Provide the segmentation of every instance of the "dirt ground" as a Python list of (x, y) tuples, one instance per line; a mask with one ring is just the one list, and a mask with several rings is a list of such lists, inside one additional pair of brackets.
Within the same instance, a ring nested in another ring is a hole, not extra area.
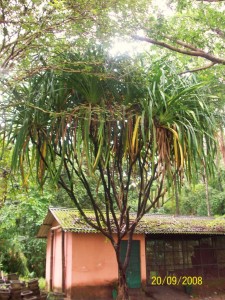
[(219, 295), (214, 295), (202, 298), (196, 298), (194, 299), (205, 300), (221, 300), (225, 299), (225, 294), (221, 295), (223, 294)]
[(183, 289), (178, 289), (173, 287), (167, 286), (161, 286), (159, 287), (155, 286), (157, 287), (153, 287), (149, 290), (148, 297), (145, 299), (160, 300), (192, 300), (190, 299), (197, 300), (225, 300), (225, 287), (224, 285), (224, 289), (219, 289), (215, 287), (214, 289), (200, 289), (191, 291), (191, 295), (190, 295), (186, 293), (188, 292)]

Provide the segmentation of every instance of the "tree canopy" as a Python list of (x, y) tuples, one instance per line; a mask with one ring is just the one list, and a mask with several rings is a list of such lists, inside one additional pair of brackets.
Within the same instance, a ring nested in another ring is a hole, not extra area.
[[(187, 70), (195, 71), (218, 65), (225, 65), (224, 50), (224, 12), (225, 8), (224, 1), (198, 1), (182, 0), (164, 1), (159, 4), (155, 1), (150, 2), (145, 0), (133, 1), (134, 0), (106, 1), (65, 1), (58, 0), (50, 1), (30, 1), (26, 0), (16, 1), (1, 0), (1, 31), (2, 45), (0, 51), (1, 66), (5, 72), (8, 68), (12, 71), (24, 68), (28, 69), (36, 65), (29, 65), (37, 55), (51, 58), (52, 53), (63, 51), (71, 47), (78, 47), (88, 42), (110, 44), (114, 38), (119, 37), (123, 39), (144, 41), (157, 46), (156, 51), (160, 54), (160, 48), (172, 50), (183, 64)], [(187, 59), (182, 58), (182, 53)]]
[(155, 15), (156, 18), (150, 17), (142, 27), (146, 34), (145, 38), (137, 35), (134, 38), (159, 46), (177, 53), (183, 54), (189, 56), (188, 67), (192, 72), (213, 66), (217, 64), (225, 65), (224, 48), (225, 33), (224, 22), (224, 14), (225, 6), (223, 1), (171, 1), (166, 3), (168, 11), (165, 9)]

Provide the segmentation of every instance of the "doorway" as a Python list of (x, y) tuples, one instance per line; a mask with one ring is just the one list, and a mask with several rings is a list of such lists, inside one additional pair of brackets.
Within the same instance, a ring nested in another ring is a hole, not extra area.
[[(132, 242), (130, 258), (126, 273), (128, 287), (131, 288), (140, 288), (141, 286), (141, 279), (140, 260), (140, 241), (136, 240), (132, 241)], [(121, 246), (121, 260), (124, 261), (125, 259), (128, 241), (122, 241)]]

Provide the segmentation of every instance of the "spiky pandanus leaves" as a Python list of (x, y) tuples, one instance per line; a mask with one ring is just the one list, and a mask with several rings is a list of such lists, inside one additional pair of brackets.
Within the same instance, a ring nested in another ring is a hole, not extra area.
[[(31, 153), (35, 156), (37, 163), (37, 178), (42, 184), (49, 173), (57, 182), (64, 171), (66, 162), (73, 172), (69, 179), (73, 182), (73, 177), (83, 169), (91, 176), (99, 176), (99, 167), (104, 171), (107, 167), (119, 174), (117, 180), (123, 180), (122, 168), (127, 175), (132, 164), (132, 176), (141, 178), (140, 163), (145, 166), (145, 176), (150, 178), (155, 167), (158, 178), (167, 175), (172, 180), (175, 173), (179, 173), (181, 179), (184, 175), (185, 170), (188, 179), (192, 180), (192, 174), (196, 172), (199, 160), (205, 160), (207, 173), (213, 172), (213, 163), (215, 122), (212, 114), (207, 107), (207, 97), (202, 94), (202, 85), (189, 78), (177, 76), (170, 66), (160, 63), (151, 66), (151, 72), (145, 74), (145, 86), (131, 80), (127, 83), (126, 78), (116, 78), (115, 74), (108, 74), (105, 65), (95, 66), (94, 73), (79, 72), (77, 65), (68, 63), (67, 71), (47, 71), (36, 75), (14, 92), (14, 100), (19, 103), (14, 112), (13, 124), (11, 138), (15, 143), (13, 158), (13, 166), (20, 165), (21, 172), (25, 173), (22, 166), (25, 158), (32, 162)], [(133, 88), (137, 91), (134, 100), (129, 91)], [(31, 144), (36, 146), (36, 151), (29, 152)], [(148, 190), (146, 182), (144, 193)]]
[(181, 176), (183, 171), (186, 171), (186, 176), (190, 181), (197, 170), (198, 166), (198, 161), (207, 160), (207, 173), (212, 175), (214, 164), (213, 160), (216, 149), (214, 139), (216, 127), (215, 119), (212, 112), (210, 112), (207, 97), (203, 89), (204, 83), (197, 83), (194, 78), (188, 78), (179, 76), (167, 65), (162, 66), (155, 70), (155, 80), (151, 81), (149, 88), (149, 92), (150, 98), (148, 103), (152, 110), (150, 114), (155, 123), (156, 128), (158, 145), (160, 150), (158, 153), (160, 160), (166, 164), (166, 170), (170, 171), (171, 167), (175, 170), (179, 171)]

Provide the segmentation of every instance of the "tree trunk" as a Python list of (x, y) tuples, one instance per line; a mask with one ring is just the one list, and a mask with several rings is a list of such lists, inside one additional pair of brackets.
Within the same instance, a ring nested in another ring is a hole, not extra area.
[(206, 203), (207, 211), (207, 215), (210, 216), (211, 216), (211, 211), (209, 197), (209, 188), (207, 175), (206, 170), (206, 166), (204, 160), (203, 162), (204, 166), (203, 164), (204, 170), (203, 179), (205, 186)]
[(208, 216), (211, 216), (211, 212), (209, 199), (209, 195), (208, 180), (206, 176), (205, 177), (205, 187), (206, 199), (207, 213)]
[(179, 198), (178, 184), (177, 181), (178, 179), (176, 174), (175, 177), (176, 175), (174, 183), (175, 187), (175, 198), (176, 212), (176, 216), (179, 216), (180, 214)]
[(129, 300), (128, 289), (128, 287), (126, 281), (126, 273), (123, 269), (119, 269), (118, 287), (118, 291), (117, 300)]

